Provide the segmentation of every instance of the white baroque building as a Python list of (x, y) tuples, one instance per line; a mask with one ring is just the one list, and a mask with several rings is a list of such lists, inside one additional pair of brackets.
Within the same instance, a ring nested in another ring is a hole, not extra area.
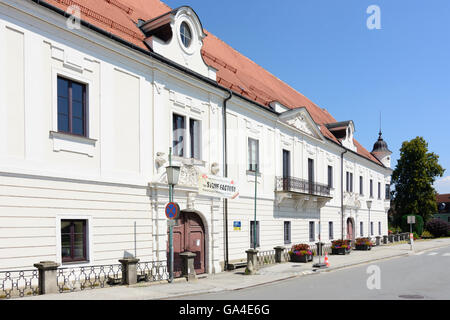
[[(136, 256), (142, 261), (167, 260), (168, 230), (164, 209), (169, 199), (166, 172), (170, 147), (173, 151), (173, 161), (181, 165), (180, 181), (175, 187), (174, 198), (182, 210), (181, 218), (174, 229), (175, 269), (179, 273), (179, 252), (190, 251), (197, 253), (195, 270), (199, 273), (223, 272), (225, 265), (245, 259), (245, 251), (252, 246), (256, 181), (256, 238), (259, 250), (267, 250), (280, 245), (288, 247), (296, 243), (328, 242), (334, 239), (387, 235), (388, 187), (390, 183), (390, 152), (381, 136), (370, 153), (355, 140), (356, 125), (351, 121), (336, 121), (329, 113), (205, 30), (194, 10), (188, 6), (172, 9), (157, 0), (0, 0), (0, 270), (27, 268), (40, 261), (55, 261), (64, 265), (79, 266), (115, 263), (124, 256)], [(238, 185), (239, 196), (232, 200), (199, 192), (199, 177), (203, 175), (226, 177)], [(367, 199), (372, 201), (369, 218)]]

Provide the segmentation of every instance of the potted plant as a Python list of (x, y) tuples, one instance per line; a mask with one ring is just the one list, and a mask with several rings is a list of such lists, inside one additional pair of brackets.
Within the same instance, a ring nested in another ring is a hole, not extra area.
[(292, 246), (291, 250), (289, 251), (290, 261), (293, 262), (301, 262), (305, 263), (313, 260), (312, 259), (313, 254), (308, 244), (297, 244)]
[(334, 240), (331, 245), (332, 253), (333, 255), (344, 254), (349, 254), (351, 250), (351, 244), (350, 240)]
[(358, 250), (371, 250), (373, 243), (370, 239), (370, 238), (365, 237), (367, 238), (357, 238), (355, 242), (355, 249)]

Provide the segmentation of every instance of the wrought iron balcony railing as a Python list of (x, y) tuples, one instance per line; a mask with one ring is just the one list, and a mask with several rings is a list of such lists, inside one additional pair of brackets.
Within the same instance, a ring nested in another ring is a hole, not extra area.
[(293, 177), (276, 177), (276, 182), (275, 191), (283, 191), (294, 192), (313, 195), (319, 196), (330, 197), (330, 192), (331, 188), (327, 185)]

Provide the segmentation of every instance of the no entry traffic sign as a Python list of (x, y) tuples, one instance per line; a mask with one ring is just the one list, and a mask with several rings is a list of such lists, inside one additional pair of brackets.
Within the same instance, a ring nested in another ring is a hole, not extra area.
[(167, 218), (172, 220), (177, 218), (179, 216), (180, 212), (180, 208), (178, 204), (174, 202), (170, 202), (166, 205), (165, 209), (165, 213)]

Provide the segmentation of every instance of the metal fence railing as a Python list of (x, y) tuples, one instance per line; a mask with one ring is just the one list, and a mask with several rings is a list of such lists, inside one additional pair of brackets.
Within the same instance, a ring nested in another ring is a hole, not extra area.
[(274, 264), (276, 263), (275, 258), (275, 250), (267, 250), (265, 251), (259, 251), (257, 254), (257, 260), (258, 266), (261, 266), (269, 264)]
[(39, 277), (37, 268), (32, 270), (3, 271), (0, 271), (0, 299), (8, 299), (16, 297), (22, 297), (32, 295), (37, 295), (39, 292)]
[(149, 261), (145, 262), (137, 262), (137, 269), (138, 281), (144, 281), (149, 282), (167, 280), (169, 277), (168, 269), (167, 265), (167, 261)]
[(330, 186), (312, 181), (298, 178), (294, 177), (276, 177), (275, 184), (275, 191), (287, 191), (315, 195), (319, 196), (330, 197), (330, 190), (331, 190)]
[(88, 288), (92, 289), (97, 288), (103, 288), (106, 286), (111, 286), (116, 284), (120, 284), (122, 275), (122, 264), (112, 264), (110, 265), (101, 265), (70, 268), (71, 267), (58, 268), (57, 273), (57, 283), (60, 293), (67, 292), (72, 292), (78, 290), (84, 290)]

